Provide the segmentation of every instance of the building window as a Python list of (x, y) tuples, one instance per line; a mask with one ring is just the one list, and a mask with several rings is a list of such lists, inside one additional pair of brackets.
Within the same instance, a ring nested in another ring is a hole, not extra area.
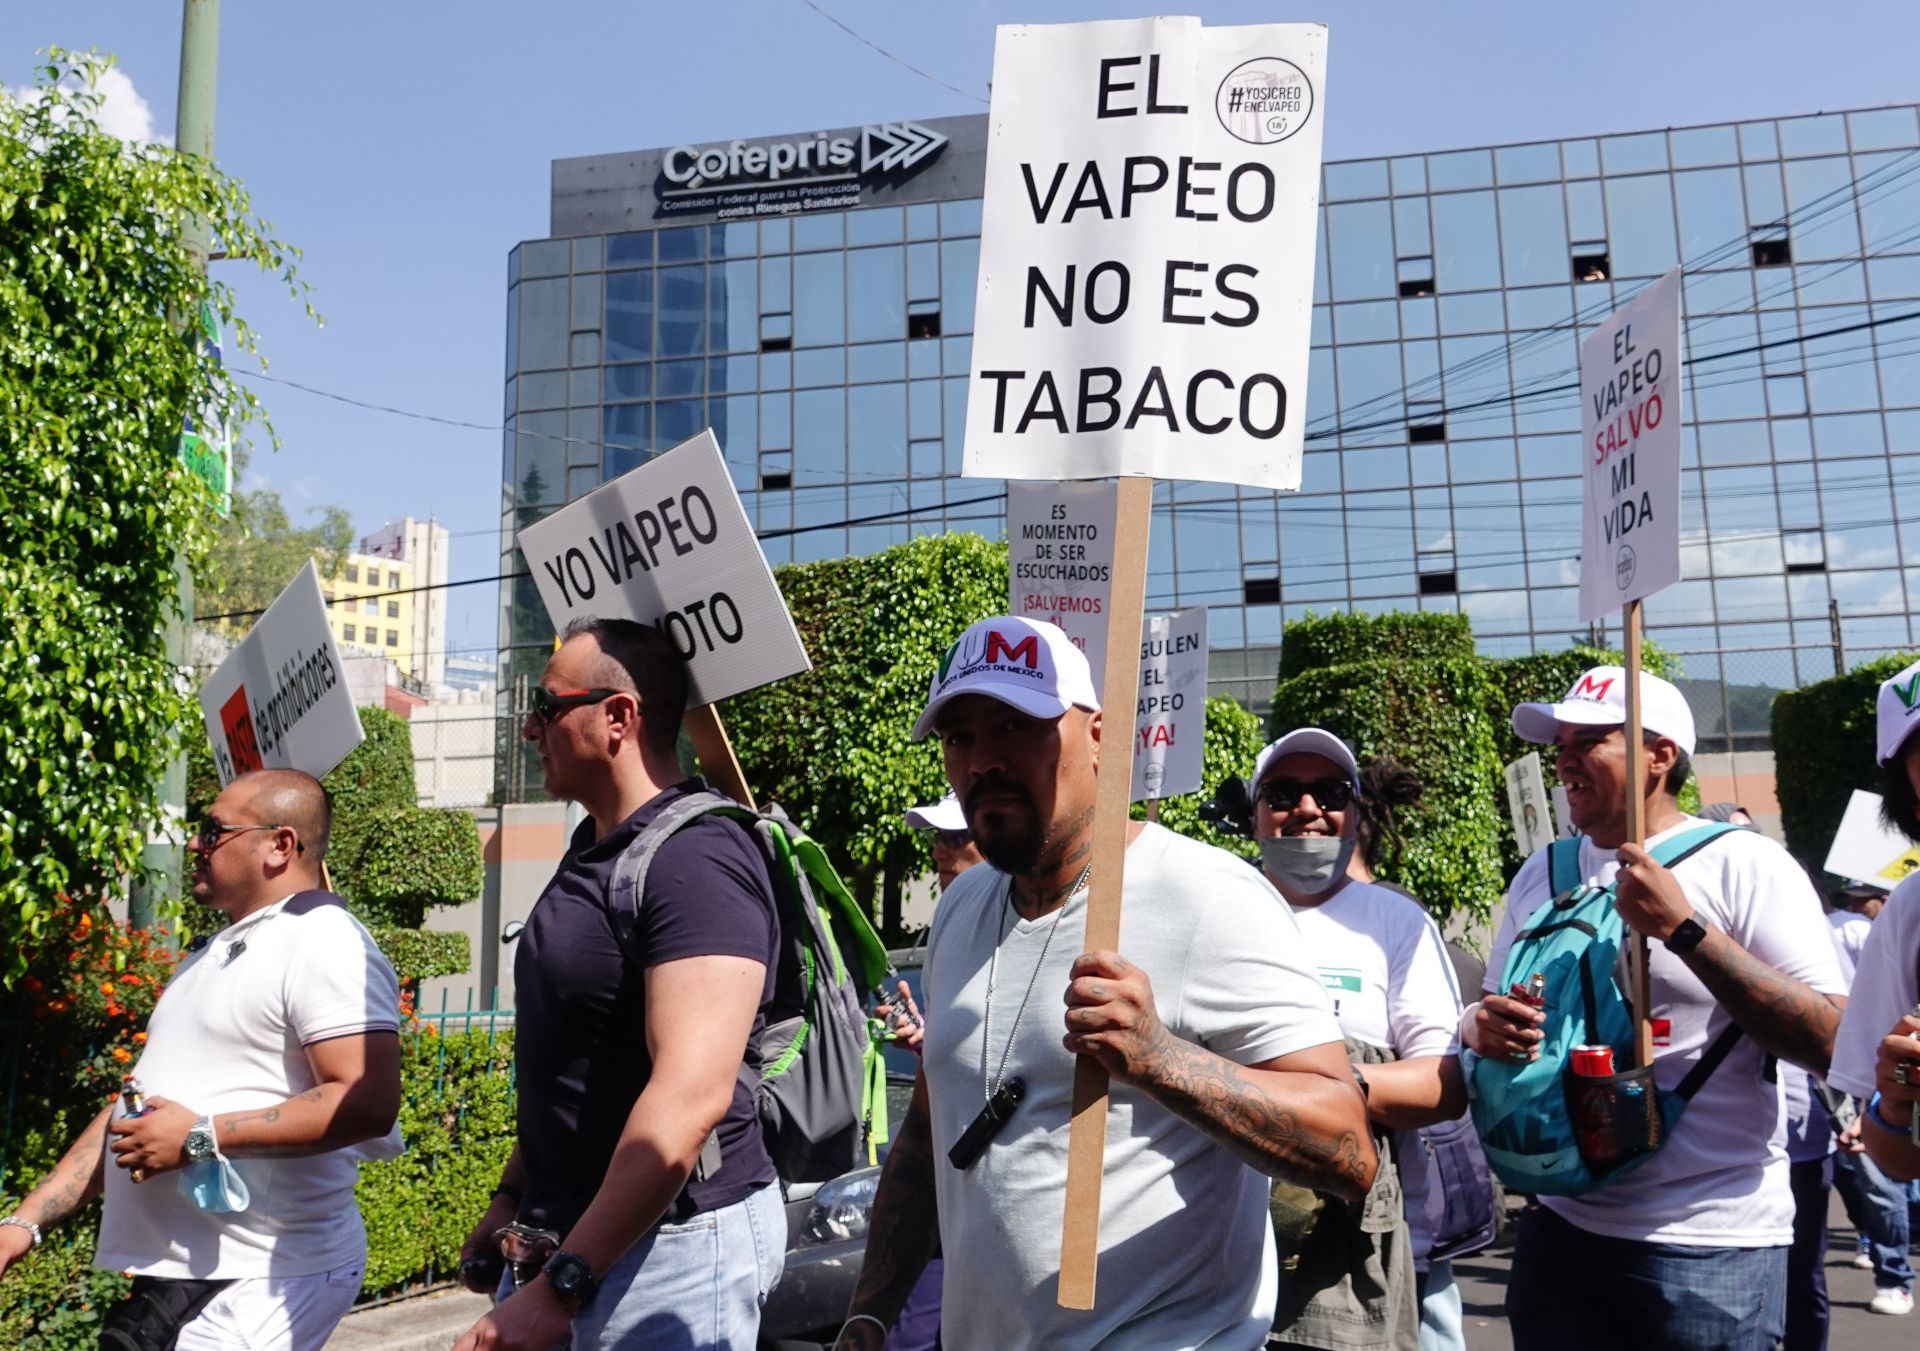
[(770, 491), (786, 490), (792, 488), (792, 454), (788, 452), (763, 453), (760, 458), (759, 488)]
[(906, 336), (910, 339), (938, 338), (942, 335), (941, 316), (938, 304), (915, 303), (909, 307)]
[(1755, 228), (1751, 234), (1751, 249), (1752, 265), (1757, 268), (1788, 266), (1792, 263), (1791, 247), (1785, 222)]
[(348, 643), (352, 643), (356, 641), (356, 625), (351, 623), (343, 624), (342, 634), (343, 640)]
[(1250, 605), (1276, 605), (1280, 603), (1280, 585), (1278, 577), (1262, 577), (1258, 578), (1246, 578), (1243, 582), (1243, 602)]
[(399, 644), (399, 635), (396, 630), (388, 629), (385, 635), (385, 645), (388, 647), (397, 647)]
[(401, 579), (400, 574), (396, 571), (389, 571), (387, 574), (387, 585), (388, 589), (398, 589), (401, 585)]
[(1446, 441), (1446, 427), (1443, 404), (1433, 400), (1415, 400), (1408, 403), (1409, 442), (1416, 444)]
[(766, 352), (787, 351), (792, 349), (793, 321), (791, 313), (776, 313), (762, 316), (760, 322), (760, 350)]
[(386, 604), (386, 613), (388, 618), (399, 618), (400, 606), (399, 601), (390, 599)]
[(357, 564), (350, 563), (346, 565), (345, 576), (347, 581), (357, 583), (359, 580), (359, 568)]
[(1608, 280), (1612, 273), (1608, 244), (1603, 240), (1576, 241), (1572, 246), (1571, 270), (1573, 280), (1578, 283)]
[(1422, 596), (1453, 595), (1458, 591), (1456, 572), (1450, 570), (1437, 572), (1421, 572), (1418, 578), (1418, 593)]
[(1816, 529), (1785, 530), (1782, 535), (1786, 573), (1791, 574), (1823, 573), (1827, 570), (1823, 533)]
[(376, 598), (369, 596), (363, 601), (363, 609), (366, 614), (375, 615), (379, 614), (379, 603)]
[(1429, 296), (1435, 294), (1433, 259), (1431, 255), (1419, 255), (1397, 259), (1398, 293), (1401, 298), (1415, 298)]

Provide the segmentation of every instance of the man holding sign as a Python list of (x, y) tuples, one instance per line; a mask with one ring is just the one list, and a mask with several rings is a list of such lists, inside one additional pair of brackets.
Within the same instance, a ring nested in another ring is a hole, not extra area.
[[(1664, 868), (1648, 851), (1702, 823), (1678, 808), (1695, 742), (1694, 717), (1679, 689), (1655, 676), (1640, 675), (1643, 741), (1631, 751), (1642, 762), (1646, 842), (1633, 843), (1628, 829), (1625, 671), (1606, 665), (1583, 673), (1560, 703), (1521, 703), (1512, 716), (1521, 739), (1558, 747), (1557, 770), (1579, 831), (1579, 875), (1590, 888), (1617, 886), (1614, 904), (1628, 928), (1660, 943), (1650, 959), (1655, 1079), (1661, 1090), (1674, 1091), (1732, 1024), (1740, 1034), (1695, 1093), (1664, 1147), (1629, 1173), (1576, 1197), (1548, 1196), (1520, 1222), (1506, 1304), (1517, 1348), (1561, 1351), (1629, 1345), (1770, 1350), (1783, 1332), (1787, 1253), (1794, 1215), (1780, 1089), (1766, 1062), (1771, 1056), (1824, 1074), (1846, 996), (1820, 906), (1803, 871), (1779, 845), (1754, 831), (1733, 830)], [(1546, 1016), (1508, 994), (1501, 977), (1516, 936), (1552, 901), (1548, 849), (1531, 855), (1514, 879), (1488, 962), (1490, 989), (1462, 1018), (1462, 1040), (1483, 1058), (1513, 1060), (1537, 1058)]]
[[(1259, 1348), (1270, 1329), (1278, 1282), (1265, 1175), (1281, 1176), (1344, 1198), (1364, 1195), (1377, 1166), (1363, 1107), (1324, 989), (1303, 958), (1298, 925), (1270, 886), (1239, 859), (1147, 824), (1129, 829), (1126, 952), (1083, 952), (1095, 782), (1102, 755), (1101, 714), (1085, 657), (1055, 625), (997, 616), (968, 628), (936, 672), (915, 736), (939, 735), (949, 778), (986, 863), (959, 876), (937, 910), (925, 967), (926, 1035), (920, 1081), (881, 1178), (861, 1279), (839, 1345), (877, 1349), (938, 1240), (945, 1259), (942, 1343), (954, 1349), (1050, 1346)], [(1115, 1081), (1100, 1239), (1105, 1293), (1094, 1311), (1065, 1310), (1055, 1302), (1075, 1055), (1095, 1056)]]

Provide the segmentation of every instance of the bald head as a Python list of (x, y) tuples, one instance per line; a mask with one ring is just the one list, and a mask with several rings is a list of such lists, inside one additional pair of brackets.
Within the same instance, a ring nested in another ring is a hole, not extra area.
[(248, 773), (237, 777), (230, 786), (241, 789), (253, 817), (260, 822), (288, 826), (296, 832), (307, 864), (317, 869), (327, 850), (331, 827), (332, 809), (330, 797), (318, 780), (300, 770), (270, 769)]

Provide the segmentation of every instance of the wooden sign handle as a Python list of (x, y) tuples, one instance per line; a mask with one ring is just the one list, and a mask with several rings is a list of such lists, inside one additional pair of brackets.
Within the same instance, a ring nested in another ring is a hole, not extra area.
[[(1638, 600), (1629, 601), (1623, 611), (1625, 691), (1625, 722), (1623, 731), (1627, 768), (1627, 814), (1628, 840), (1644, 846), (1646, 838), (1645, 803), (1645, 766), (1640, 752), (1642, 721), (1640, 692), (1642, 632), (1642, 603)], [(1631, 947), (1630, 974), (1634, 989), (1635, 1025), (1635, 1066), (1645, 1067), (1653, 1064), (1654, 1049), (1651, 1013), (1650, 948), (1646, 934), (1635, 932)], [(1650, 1084), (1646, 1092), (1646, 1143), (1650, 1149), (1658, 1144), (1659, 1116), (1656, 1094)]]
[[(1087, 950), (1118, 949), (1125, 850), (1128, 832), (1153, 479), (1123, 476), (1118, 485), (1105, 663), (1101, 689), (1103, 707), (1085, 937)], [(1061, 1307), (1084, 1310), (1094, 1308), (1109, 1079), (1099, 1061), (1083, 1055), (1076, 1060), (1061, 1259), (1056, 1298)]]
[(715, 704), (708, 704), (687, 710), (684, 721), (704, 775), (712, 786), (752, 810), (758, 810)]

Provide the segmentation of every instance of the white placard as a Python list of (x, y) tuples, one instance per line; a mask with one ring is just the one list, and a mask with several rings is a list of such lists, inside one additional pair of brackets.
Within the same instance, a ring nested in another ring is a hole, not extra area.
[(223, 785), (241, 773), (263, 768), (291, 768), (322, 778), (365, 738), (345, 676), (340, 653), (328, 624), (326, 605), (315, 564), (310, 560), (203, 685), (198, 694), (217, 772)]
[(1202, 605), (1169, 614), (1149, 617), (1143, 629), (1141, 648), (1141, 668), (1133, 765), (1132, 801), (1173, 797), (1198, 791), (1202, 786), (1207, 684), (1207, 609)]
[(1583, 533), (1580, 600), (1582, 622), (1592, 623), (1677, 581), (1680, 573), (1681, 273), (1677, 268), (1646, 288), (1608, 318), (1581, 344), (1580, 377), (1582, 412)]
[(1556, 838), (1576, 838), (1580, 833), (1572, 817), (1568, 795), (1564, 786), (1556, 785), (1551, 790), (1550, 796), (1554, 812)]
[(688, 706), (698, 707), (809, 669), (810, 662), (731, 480), (716, 438), (708, 429), (519, 532), (519, 544), (556, 630), (581, 617), (631, 619), (660, 628), (688, 660), (691, 689)]
[(1906, 836), (1887, 827), (1881, 818), (1882, 796), (1864, 790), (1854, 790), (1823, 867), (1838, 876), (1885, 886), (1889, 890), (1920, 866), (1920, 847), (1916, 847)]
[(1326, 28), (1316, 23), (1206, 28), (1195, 18), (1155, 18), (1043, 26), (1002, 25), (996, 39), (964, 470), (968, 476), (1067, 479), (1146, 475), (1296, 490), (1300, 482), (1325, 89)]
[(1009, 482), (1007, 514), (1011, 614), (1056, 623), (1086, 655), (1097, 682), (1104, 669), (1118, 484), (1110, 479), (1085, 482)]
[(1531, 752), (1505, 767), (1505, 779), (1516, 844), (1522, 857), (1527, 857), (1554, 838), (1552, 806), (1546, 787), (1541, 759), (1537, 752)]

